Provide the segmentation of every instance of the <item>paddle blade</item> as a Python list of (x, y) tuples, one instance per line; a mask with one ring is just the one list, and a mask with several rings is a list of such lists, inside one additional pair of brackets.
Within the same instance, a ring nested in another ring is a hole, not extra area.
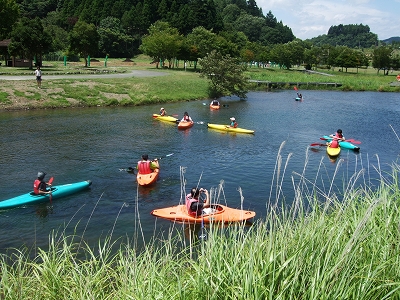
[(51, 177), (48, 182), (48, 184), (52, 184), (52, 183), (54, 179), (54, 177)]
[(294, 89), (297, 93), (298, 90), (297, 86), (294, 86)]
[(352, 143), (353, 144), (361, 144), (361, 141), (356, 140), (352, 139), (349, 139), (345, 141)]
[(314, 144), (310, 144), (310, 146), (326, 146), (326, 144), (318, 143), (312, 143)]

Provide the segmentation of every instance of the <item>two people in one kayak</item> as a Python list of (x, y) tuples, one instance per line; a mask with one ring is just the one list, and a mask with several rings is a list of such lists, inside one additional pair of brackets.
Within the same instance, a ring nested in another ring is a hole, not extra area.
[(34, 188), (34, 192), (36, 195), (45, 194), (50, 194), (52, 193), (51, 189), (47, 189), (47, 187), (52, 185), (51, 182), (46, 182), (45, 183), (44, 178), (46, 174), (45, 172), (39, 171), (37, 177), (37, 178), (34, 182), (33, 186)]
[[(200, 216), (204, 213), (206, 213), (205, 208), (209, 208), (210, 206), (209, 192), (205, 189), (203, 188), (199, 188), (193, 187), (195, 188), (192, 188), (190, 193), (186, 195), (186, 205), (187, 213), (192, 216), (195, 217)], [(200, 195), (205, 195), (205, 200), (201, 199)]]
[(339, 128), (335, 134), (328, 135), (333, 139), (329, 142), (327, 142), (327, 145), (333, 148), (335, 148), (339, 147), (339, 141), (345, 141), (345, 137), (343, 136), (341, 128), (340, 130)]

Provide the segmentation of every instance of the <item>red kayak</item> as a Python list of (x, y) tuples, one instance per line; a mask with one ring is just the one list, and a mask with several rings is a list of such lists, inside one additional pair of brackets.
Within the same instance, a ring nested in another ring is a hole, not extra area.
[(184, 130), (192, 127), (194, 123), (193, 121), (182, 121), (178, 123), (178, 129)]

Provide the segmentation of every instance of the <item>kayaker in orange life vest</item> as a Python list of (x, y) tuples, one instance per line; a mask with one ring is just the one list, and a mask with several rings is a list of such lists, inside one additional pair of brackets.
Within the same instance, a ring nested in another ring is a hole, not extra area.
[[(138, 161), (137, 168), (140, 174), (148, 174), (152, 173), (154, 169), (157, 169), (157, 165), (148, 159), (148, 155), (147, 154), (143, 154), (142, 156), (142, 160), (140, 161)], [(153, 160), (156, 161), (157, 161), (157, 159)]]
[[(203, 213), (203, 208), (210, 207), (210, 203), (209, 194), (207, 190), (203, 188), (199, 189), (195, 187), (191, 189), (191, 193), (186, 195), (186, 206), (188, 214), (192, 216), (199, 216)], [(204, 202), (200, 199), (200, 195), (201, 193), (205, 194), (206, 198)]]
[(238, 126), (238, 124), (233, 116), (232, 118), (231, 116), (230, 120), (231, 122), (229, 126), (235, 128), (239, 127)]
[(38, 173), (37, 178), (34, 182), (34, 193), (38, 195), (41, 194), (50, 194), (52, 193), (51, 190), (47, 190), (47, 186), (51, 186), (51, 185), (48, 181), (47, 184), (44, 180), (46, 173), (45, 173), (41, 171), (39, 172)]

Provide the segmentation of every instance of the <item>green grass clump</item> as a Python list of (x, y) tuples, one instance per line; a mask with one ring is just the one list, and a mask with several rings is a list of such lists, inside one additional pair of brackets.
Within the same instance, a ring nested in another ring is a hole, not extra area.
[(0, 92), (0, 103), (7, 104), (11, 103), (11, 102), (8, 98), (9, 94), (5, 92)]

